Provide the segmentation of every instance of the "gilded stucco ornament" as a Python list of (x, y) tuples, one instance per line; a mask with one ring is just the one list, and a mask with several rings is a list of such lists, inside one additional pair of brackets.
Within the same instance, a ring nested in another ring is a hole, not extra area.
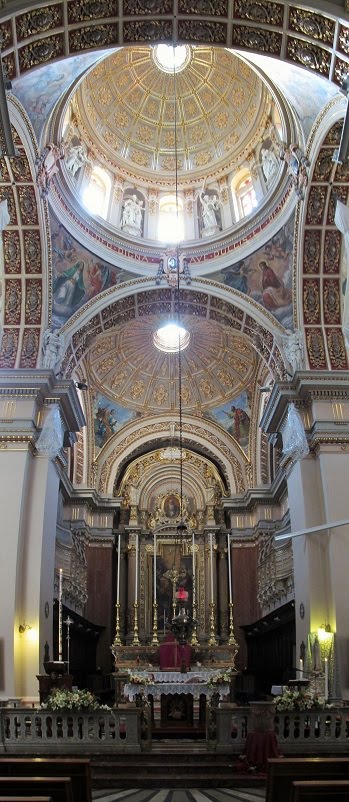
[(335, 31), (335, 21), (319, 14), (313, 13), (307, 10), (292, 7), (290, 10), (289, 25), (290, 29), (303, 34), (310, 36), (311, 38), (320, 40), (327, 44), (332, 44)]
[(258, 0), (237, 0), (234, 4), (234, 13), (237, 18), (242, 19), (248, 19), (252, 21), (268, 24), (282, 26), (284, 17), (284, 7), (281, 3), (267, 2), (258, 2)]

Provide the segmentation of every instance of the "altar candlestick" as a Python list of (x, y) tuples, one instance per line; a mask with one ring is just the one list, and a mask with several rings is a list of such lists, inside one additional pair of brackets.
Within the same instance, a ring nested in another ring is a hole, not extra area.
[(117, 568), (117, 604), (119, 604), (120, 598), (120, 572), (121, 550), (121, 536), (119, 532), (118, 537), (118, 547)]
[(156, 535), (154, 532), (154, 581), (154, 604), (156, 604), (157, 597), (156, 580), (156, 548), (157, 550), (156, 541)]
[(211, 593), (211, 603), (213, 604), (214, 600), (213, 585), (213, 548), (212, 531), (210, 534), (210, 573)]
[(325, 676), (325, 692), (324, 696), (326, 701), (328, 699), (329, 691), (329, 682), (328, 663), (328, 658), (325, 658), (324, 662)]
[(228, 564), (228, 572), (229, 594), (229, 602), (232, 603), (232, 581), (231, 562), (230, 541), (230, 534), (228, 531), (227, 540)]
[(63, 574), (63, 570), (61, 567), (59, 570), (59, 656), (58, 658), (61, 663), (62, 661), (62, 590)]
[(138, 533), (136, 533), (135, 540), (135, 590), (134, 595), (135, 605), (138, 601)]
[(195, 544), (194, 533), (192, 533), (192, 565), (193, 585), (193, 601), (195, 601), (195, 550), (194, 552)]
[(302, 680), (303, 680), (303, 660), (304, 659), (300, 658), (299, 663), (299, 679)]

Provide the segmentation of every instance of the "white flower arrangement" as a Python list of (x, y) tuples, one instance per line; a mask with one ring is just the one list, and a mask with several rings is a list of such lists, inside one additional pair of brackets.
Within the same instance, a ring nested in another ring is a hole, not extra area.
[(302, 711), (327, 707), (324, 697), (319, 696), (312, 691), (308, 690), (294, 690), (289, 688), (285, 688), (282, 695), (276, 696), (274, 701), (276, 711), (280, 712), (287, 711)]
[(110, 710), (108, 706), (100, 704), (94, 694), (87, 690), (72, 690), (55, 688), (49, 695), (46, 700), (46, 701), (41, 704), (41, 708), (52, 711), (67, 710), (80, 710), (82, 709), (95, 710), (99, 709)]
[(220, 672), (212, 676), (207, 682), (208, 687), (215, 687), (222, 684), (226, 683), (230, 683), (232, 677), (232, 673), (230, 669), (227, 670), (223, 672)]

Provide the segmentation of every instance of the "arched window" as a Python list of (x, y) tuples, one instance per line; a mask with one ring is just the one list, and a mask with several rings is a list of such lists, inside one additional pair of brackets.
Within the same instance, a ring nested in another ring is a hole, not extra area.
[(92, 172), (88, 184), (84, 189), (82, 195), (82, 201), (86, 208), (93, 214), (98, 214), (100, 217), (107, 218), (108, 207), (111, 189), (111, 180), (107, 173), (99, 167), (95, 167)]
[(159, 204), (158, 235), (159, 241), (171, 243), (182, 241), (184, 237), (184, 226), (183, 203), (181, 198), (176, 199), (176, 195), (172, 194), (161, 197)]
[(238, 220), (249, 215), (258, 204), (257, 199), (250, 172), (246, 169), (240, 171), (233, 181), (232, 184), (232, 191), (236, 217)]

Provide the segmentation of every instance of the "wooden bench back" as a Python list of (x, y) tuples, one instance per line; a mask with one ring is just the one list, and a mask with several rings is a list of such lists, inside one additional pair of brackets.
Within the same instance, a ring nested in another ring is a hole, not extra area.
[(36, 757), (0, 757), (0, 776), (8, 775), (15, 776), (25, 775), (48, 776), (66, 776), (71, 777), (74, 800), (74, 802), (92, 802), (91, 779), (91, 763), (89, 759), (85, 758), (68, 758), (62, 757), (58, 758)]
[(42, 796), (18, 796), (14, 797), (4, 796), (0, 796), (0, 802), (52, 802), (52, 797)]
[(349, 779), (349, 757), (336, 757), (330, 758), (311, 757), (307, 758), (272, 758), (267, 761), (267, 775), (266, 802), (291, 802), (292, 796), (292, 785), (294, 781), (310, 781)]
[(297, 781), (293, 782), (292, 793), (292, 802), (318, 802), (319, 799), (322, 802), (349, 802), (349, 780), (326, 780), (321, 781)]
[(41, 796), (48, 796), (52, 798), (52, 802), (74, 802), (71, 780), (69, 777), (58, 777), (22, 776), (18, 777), (14, 776), (2, 776), (0, 779), (0, 795), (6, 795), (11, 797), (40, 795)]

